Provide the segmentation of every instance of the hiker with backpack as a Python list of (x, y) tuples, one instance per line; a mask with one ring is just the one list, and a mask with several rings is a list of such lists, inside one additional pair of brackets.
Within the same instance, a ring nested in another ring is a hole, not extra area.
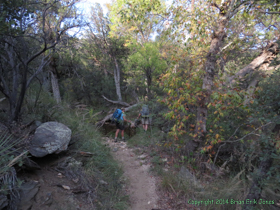
[(142, 119), (141, 117), (141, 122), (143, 126), (144, 131), (146, 132), (148, 128), (149, 123), (150, 125), (149, 114), (149, 110), (148, 105), (144, 105), (142, 106), (142, 110), (139, 114), (137, 118), (138, 119), (141, 115)]
[(131, 121), (126, 119), (125, 116), (125, 109), (123, 108), (119, 109), (116, 109), (116, 110), (113, 114), (112, 122), (113, 121), (117, 122), (116, 123), (116, 125), (117, 129), (115, 134), (115, 138), (114, 142), (117, 142), (117, 138), (120, 130), (121, 132), (122, 140), (125, 141), (124, 136), (124, 121), (130, 122), (131, 124)]

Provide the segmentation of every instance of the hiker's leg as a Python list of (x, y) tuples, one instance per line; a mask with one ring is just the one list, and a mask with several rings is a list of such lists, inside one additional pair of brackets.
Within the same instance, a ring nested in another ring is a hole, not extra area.
[(122, 130), (121, 133), (122, 138), (124, 138), (124, 130)]
[(149, 122), (149, 118), (145, 118), (144, 126), (144, 130), (147, 131), (148, 126)]
[(145, 129), (147, 132), (148, 126), (148, 124), (145, 124)]
[(147, 130), (146, 127), (147, 125), (145, 123), (144, 128), (145, 132)]
[(115, 139), (118, 137), (119, 129), (117, 129), (115, 135)]
[(141, 119), (142, 126), (145, 131), (145, 121), (143, 117)]

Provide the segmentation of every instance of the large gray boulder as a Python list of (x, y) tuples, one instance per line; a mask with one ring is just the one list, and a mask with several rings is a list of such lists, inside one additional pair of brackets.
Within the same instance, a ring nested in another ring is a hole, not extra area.
[(39, 157), (43, 157), (49, 154), (53, 154), (53, 153), (57, 154), (63, 151), (67, 150), (71, 137), (71, 131), (68, 127), (61, 123), (55, 122), (48, 122), (41, 124), (36, 130), (33, 139), (31, 140), (31, 144), (29, 150), (32, 156)]

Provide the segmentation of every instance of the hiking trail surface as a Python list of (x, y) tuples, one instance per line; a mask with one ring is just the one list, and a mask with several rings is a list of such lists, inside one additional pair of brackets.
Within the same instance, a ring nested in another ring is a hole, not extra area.
[(104, 139), (111, 149), (113, 157), (118, 161), (123, 169), (125, 178), (128, 182), (128, 186), (126, 187), (127, 193), (130, 197), (131, 206), (131, 210), (144, 210), (159, 209), (157, 204), (158, 200), (157, 189), (157, 180), (149, 171), (151, 165), (148, 160), (148, 155), (144, 154), (137, 156), (133, 149), (127, 147), (126, 142), (120, 141), (115, 143), (113, 139), (106, 137)]
[[(97, 209), (97, 204), (102, 206), (95, 194), (96, 185), (106, 185), (107, 183), (100, 178), (95, 180), (91, 183), (80, 167), (87, 157), (78, 157), (76, 152), (69, 147), (69, 150), (62, 154), (48, 156), (34, 159), (40, 165), (40, 170), (23, 170), (18, 173), (18, 178), (26, 183), (24, 196), (19, 210), (62, 210), (90, 210)], [(176, 195), (174, 193), (166, 191), (161, 188), (161, 178), (153, 174), (150, 169), (152, 169), (152, 157), (148, 154), (149, 148), (132, 147), (128, 147), (126, 142), (120, 141), (115, 144), (114, 139), (107, 137), (102, 137), (102, 143), (109, 147), (112, 155), (124, 171), (122, 179), (125, 183), (121, 190), (130, 198), (129, 208), (126, 210), (193, 210), (192, 206), (187, 206), (185, 202), (175, 199)], [(70, 168), (70, 164), (78, 164), (77, 167)], [(107, 206), (102, 209), (113, 209)]]

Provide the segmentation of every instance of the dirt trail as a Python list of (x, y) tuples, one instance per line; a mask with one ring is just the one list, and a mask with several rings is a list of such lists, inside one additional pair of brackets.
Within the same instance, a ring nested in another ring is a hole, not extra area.
[(112, 139), (106, 138), (107, 144), (111, 147), (112, 153), (115, 159), (120, 163), (123, 168), (124, 172), (124, 176), (128, 179), (128, 194), (131, 200), (131, 210), (149, 210), (158, 208), (157, 204), (158, 198), (156, 191), (156, 179), (149, 173), (150, 163), (146, 162), (147, 155), (143, 154), (138, 157), (133, 151), (133, 149), (128, 148), (125, 142), (120, 142), (114, 143)]

